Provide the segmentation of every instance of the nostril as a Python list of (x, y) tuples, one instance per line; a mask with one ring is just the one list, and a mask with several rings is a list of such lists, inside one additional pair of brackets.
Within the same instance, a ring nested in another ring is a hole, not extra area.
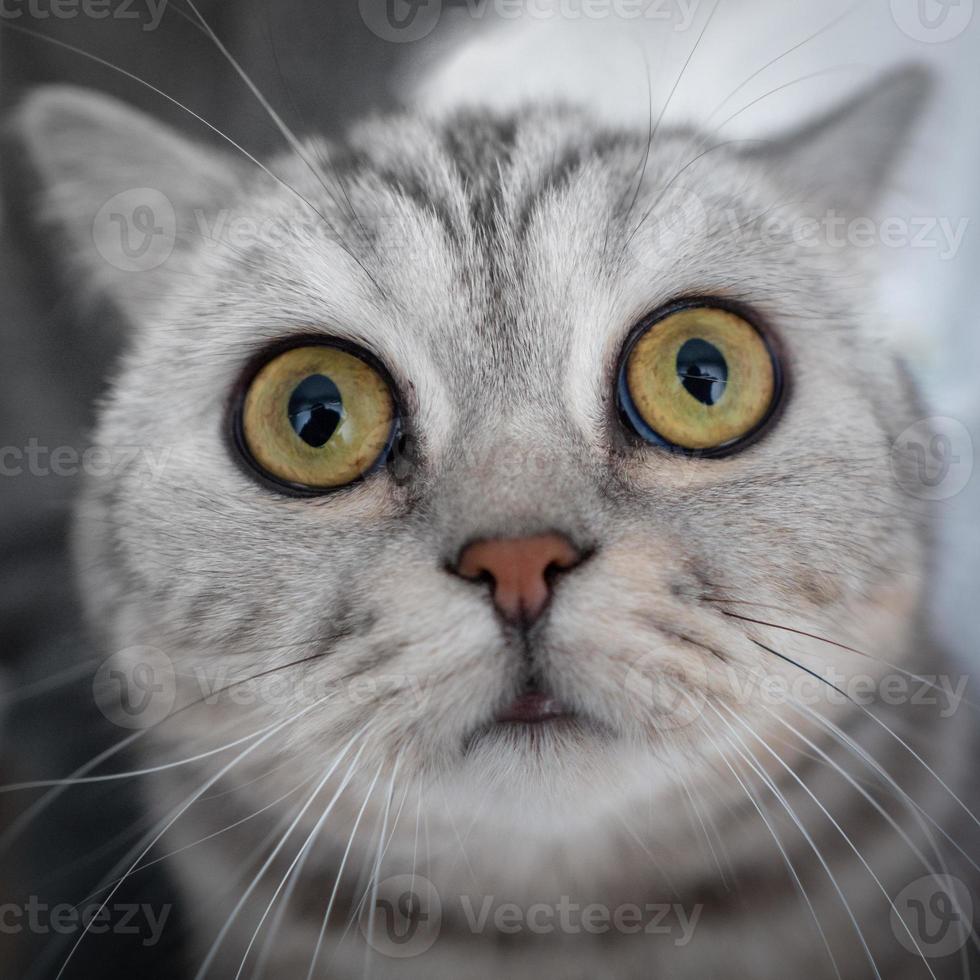
[(446, 565), (448, 571), (470, 581), (494, 585), (495, 579), (494, 575), (484, 560), (482, 555), (470, 547), (466, 547), (455, 564), (450, 563)]
[(583, 551), (573, 548), (570, 544), (569, 551), (553, 559), (544, 570), (545, 577), (549, 579), (555, 578), (562, 573), (574, 569), (587, 560), (592, 554), (591, 550)]

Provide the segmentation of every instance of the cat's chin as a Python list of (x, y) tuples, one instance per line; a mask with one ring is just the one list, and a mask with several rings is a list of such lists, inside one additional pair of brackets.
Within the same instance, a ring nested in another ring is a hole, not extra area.
[(581, 776), (570, 776), (600, 769), (611, 777), (618, 742), (614, 733), (597, 721), (581, 714), (557, 713), (532, 720), (525, 720), (517, 716), (491, 722), (472, 733), (466, 741), (458, 774), (461, 785), (478, 784), (505, 807), (517, 800), (547, 809), (550, 805), (581, 793)]
[(465, 751), (467, 755), (487, 751), (523, 754), (557, 752), (578, 748), (602, 736), (599, 727), (578, 715), (561, 712), (549, 714), (545, 717), (522, 717), (516, 712), (480, 729), (467, 740)]

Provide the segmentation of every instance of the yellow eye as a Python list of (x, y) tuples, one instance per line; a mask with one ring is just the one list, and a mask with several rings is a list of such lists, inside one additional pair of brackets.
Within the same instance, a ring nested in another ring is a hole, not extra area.
[(320, 345), (291, 348), (270, 361), (255, 375), (246, 392), (240, 414), (240, 431), (244, 448), (258, 467), (277, 481), (313, 490), (336, 488), (352, 482), (373, 468), (390, 444), (396, 420), (396, 406), (388, 382), (366, 360), (340, 347)]
[(754, 327), (734, 313), (715, 307), (695, 306), (673, 311), (650, 325), (627, 348), (620, 373), (618, 394), (621, 408), (636, 432), (651, 442), (691, 451), (717, 451), (730, 448), (758, 430), (775, 405), (779, 387), (778, 369), (764, 339)]

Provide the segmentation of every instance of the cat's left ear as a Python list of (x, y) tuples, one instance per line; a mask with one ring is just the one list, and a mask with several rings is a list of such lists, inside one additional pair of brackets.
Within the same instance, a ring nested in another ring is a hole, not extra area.
[(213, 222), (216, 210), (229, 205), (244, 183), (237, 160), (195, 143), (144, 114), (103, 94), (69, 86), (46, 86), (28, 95), (13, 119), (13, 131), (26, 155), (27, 168), (35, 183), (33, 204), (43, 222), (54, 231), (54, 251), (59, 261), (71, 273), (81, 298), (108, 299), (131, 322), (140, 320), (193, 270), (193, 255), (202, 248), (201, 214)]
[(832, 111), (773, 142), (749, 151), (747, 155), (765, 163), (783, 184), (798, 194), (806, 206), (820, 209), (833, 208), (856, 216), (874, 207), (909, 140), (910, 134), (928, 102), (933, 86), (930, 72), (918, 66), (909, 66), (892, 71)]

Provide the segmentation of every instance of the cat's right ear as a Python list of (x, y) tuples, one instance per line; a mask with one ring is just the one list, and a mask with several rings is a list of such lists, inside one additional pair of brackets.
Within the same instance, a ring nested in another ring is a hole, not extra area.
[(746, 152), (747, 157), (765, 163), (776, 178), (795, 193), (795, 200), (821, 214), (828, 208), (840, 209), (851, 215), (863, 214), (876, 205), (889, 180), (913, 130), (929, 101), (934, 82), (929, 71), (916, 64), (892, 70), (830, 112), (775, 140)]
[(38, 88), (26, 98), (13, 118), (14, 139), (23, 147), (29, 179), (37, 181), (35, 211), (53, 233), (55, 254), (62, 259), (84, 296), (112, 301), (129, 321), (137, 320), (164, 298), (173, 282), (190, 271), (191, 253), (201, 237), (202, 214), (212, 221), (211, 211), (228, 205), (242, 183), (237, 165), (221, 154), (199, 146), (162, 124), (110, 97), (70, 85)]

